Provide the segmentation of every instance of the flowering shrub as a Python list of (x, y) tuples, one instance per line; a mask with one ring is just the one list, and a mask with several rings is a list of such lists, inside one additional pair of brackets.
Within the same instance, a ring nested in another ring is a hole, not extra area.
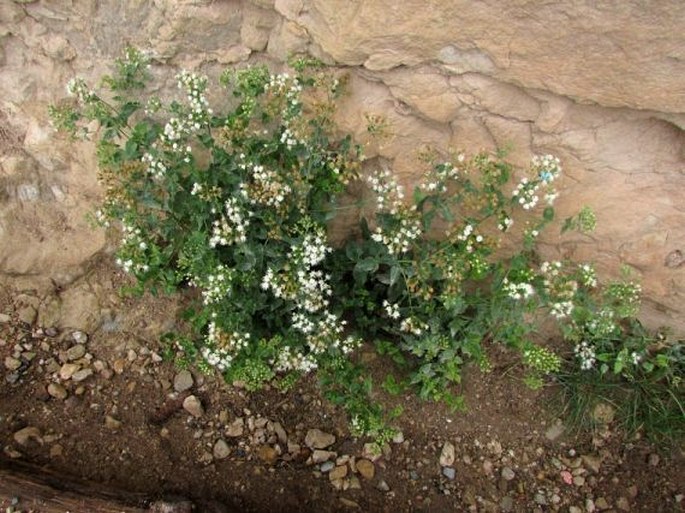
[[(226, 100), (227, 114), (214, 113), (207, 99), (208, 78), (184, 70), (176, 76), (180, 96), (170, 102), (132, 100), (145, 83), (147, 58), (131, 48), (117, 64), (118, 73), (103, 83), (116, 94), (109, 100), (90, 90), (82, 79), (74, 79), (67, 90), (76, 100), (78, 108), (53, 107), (53, 119), (73, 134), (83, 130), (89, 120), (98, 120), (102, 131), (98, 147), (101, 177), (106, 187), (106, 198), (96, 217), (105, 227), (117, 222), (123, 234), (116, 262), (127, 272), (133, 274), (141, 286), (160, 286), (170, 291), (188, 285), (200, 293), (193, 321), (203, 336), (198, 352), (204, 362), (233, 378), (250, 378), (255, 386), (279, 373), (308, 372), (317, 368), (322, 360), (349, 353), (360, 341), (344, 332), (345, 321), (332, 309), (330, 279), (322, 264), (332, 249), (328, 246), (325, 223), (338, 193), (357, 175), (357, 150), (348, 139), (330, 139), (328, 108), (338, 88), (337, 81), (322, 74), (306, 74), (304, 66), (292, 76), (286, 73), (273, 75), (263, 66), (225, 73), (220, 80), (227, 89)], [(320, 96), (305, 105), (303, 95), (316, 84)]]
[[(600, 362), (601, 371), (625, 372), (632, 365), (655, 366), (648, 348), (618, 344), (622, 319), (636, 314), (640, 289), (619, 281), (600, 291), (593, 268), (558, 262), (540, 262), (534, 247), (540, 232), (554, 219), (555, 181), (562, 171), (559, 159), (550, 155), (534, 156), (528, 169), (513, 186), (514, 170), (500, 155), (480, 154), (470, 158), (461, 153), (440, 159), (434, 150), (423, 153), (428, 172), (410, 196), (388, 168), (361, 175), (361, 150), (347, 137), (336, 137), (332, 117), (341, 83), (310, 60), (295, 61), (292, 73), (273, 74), (264, 66), (226, 71), (219, 81), (226, 91), (216, 105), (210, 108), (208, 78), (186, 70), (177, 74), (178, 96), (168, 101), (146, 93), (148, 57), (130, 47), (103, 83), (105, 94), (96, 93), (81, 79), (72, 79), (66, 90), (74, 99), (50, 108), (54, 124), (74, 136), (87, 136), (97, 121), (99, 173), (106, 195), (94, 218), (103, 226), (119, 230), (121, 238), (116, 262), (136, 279), (140, 290), (189, 288), (194, 299), (190, 318), (196, 337), (177, 340), (179, 350), (205, 368), (215, 370), (254, 389), (279, 375), (284, 387), (299, 375), (319, 369), (331, 397), (348, 407), (355, 431), (385, 437), (382, 411), (365, 399), (372, 385), (349, 355), (362, 341), (351, 332), (384, 334), (383, 351), (410, 365), (411, 379), (422, 397), (444, 400), (458, 408), (462, 400), (449, 391), (460, 379), (463, 362), (470, 360), (488, 368), (487, 343), (502, 343), (520, 353), (530, 386), (540, 386), (545, 375), (559, 371), (562, 358), (533, 340), (537, 316), (542, 312), (560, 321), (565, 337), (573, 342), (580, 369), (592, 369)], [(373, 214), (362, 221), (362, 236), (334, 250), (328, 242), (327, 222), (335, 216), (337, 198), (351, 181), (364, 179), (373, 197)], [(564, 224), (564, 229), (591, 230), (595, 220), (586, 208)], [(518, 250), (505, 252), (501, 242), (518, 231)], [(369, 133), (382, 133), (383, 123), (371, 117)], [(346, 318), (354, 318), (354, 326), (346, 326)]]

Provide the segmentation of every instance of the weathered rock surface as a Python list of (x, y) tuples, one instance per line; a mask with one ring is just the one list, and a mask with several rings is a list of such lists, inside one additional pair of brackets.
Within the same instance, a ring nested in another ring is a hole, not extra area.
[[(361, 139), (370, 158), (381, 157), (409, 187), (419, 178), (415, 148), (425, 145), (460, 148), (470, 152), (509, 145), (512, 161), (524, 165), (534, 153), (554, 153), (561, 158), (565, 171), (558, 207), (560, 220), (589, 204), (597, 213), (598, 229), (592, 236), (572, 235), (560, 240), (553, 229), (541, 239), (544, 257), (597, 261), (601, 277), (616, 276), (622, 264), (630, 265), (641, 280), (647, 300), (641, 316), (651, 326), (667, 324), (684, 333), (685, 259), (682, 193), (685, 182), (685, 3), (675, 0), (647, 3), (637, 0), (627, 0), (609, 9), (598, 3), (550, 3), (535, 6), (518, 2), (414, 0), (268, 0), (121, 2), (109, 0), (95, 3), (3, 2), (0, 15), (0, 277), (44, 295), (56, 285), (67, 286), (89, 269), (89, 260), (107, 248), (103, 231), (93, 231), (85, 219), (102, 192), (96, 181), (94, 147), (56, 135), (48, 123), (47, 105), (64, 97), (64, 84), (75, 74), (94, 84), (126, 41), (152, 52), (154, 74), (160, 78), (162, 89), (172, 90), (174, 73), (181, 67), (198, 68), (213, 77), (226, 66), (252, 59), (271, 60), (276, 67), (292, 52), (309, 52), (328, 63), (342, 65), (350, 73), (349, 92), (338, 115), (341, 126)], [(98, 298), (89, 288), (67, 289), (59, 301), (39, 305), (38, 320), (57, 326), (87, 329), (99, 327)], [(366, 113), (385, 116), (390, 136), (379, 143), (368, 140)], [(357, 214), (351, 210), (334, 231), (339, 239), (347, 233)]]

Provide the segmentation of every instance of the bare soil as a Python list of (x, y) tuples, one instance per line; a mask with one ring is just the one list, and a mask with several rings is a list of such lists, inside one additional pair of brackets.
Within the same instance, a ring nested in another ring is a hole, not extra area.
[[(517, 365), (491, 347), (496, 366), (489, 374), (468, 368), (462, 386), (468, 408), (465, 412), (450, 412), (444, 405), (421, 401), (409, 393), (393, 397), (379, 389), (374, 392), (392, 406), (402, 405), (404, 412), (394, 423), (403, 434), (373, 463), (374, 477), (366, 478), (352, 462), (365, 457), (364, 441), (350, 437), (344, 412), (323, 400), (315, 376), (306, 377), (287, 393), (271, 388), (255, 393), (222, 382), (220, 377), (193, 372), (193, 387), (178, 393), (173, 388), (179, 368), (163, 357), (166, 348), (158, 336), (176, 326), (180, 299), (164, 297), (121, 298), (116, 291), (126, 281), (119, 271), (105, 262), (71, 286), (96, 290), (98, 310), (82, 317), (99, 319), (96, 328), (42, 326), (31, 318), (31, 307), (44, 319), (42, 310), (56, 298), (37, 297), (32, 307), (31, 292), (0, 288), (0, 362), (0, 440), (2, 444), (1, 467), (18, 461), (40, 466), (55, 474), (97, 482), (122, 491), (122, 498), (141, 508), (160, 498), (180, 497), (193, 501), (196, 511), (284, 512), (456, 512), (462, 511), (569, 512), (684, 512), (685, 470), (683, 450), (660, 451), (639, 437), (628, 439), (611, 424), (593, 433), (574, 433), (560, 424), (554, 385), (535, 392), (524, 387)], [(319, 429), (337, 438), (329, 448), (332, 464), (313, 463), (304, 439), (310, 429)], [(382, 381), (389, 366), (365, 346), (358, 356), (368, 361), (377, 384)], [(20, 497), (0, 497), (0, 506), (14, 512), (30, 511)], [(204, 410), (197, 418), (184, 409), (182, 400), (192, 394), (200, 400)], [(454, 461), (442, 466), (439, 460), (447, 442), (454, 446)], [(64, 365), (70, 363), (87, 372), (67, 377)], [(85, 340), (86, 354), (69, 360), (80, 351), (71, 349)], [(215, 451), (219, 439), (229, 448), (222, 454)], [(332, 466), (344, 477), (331, 480)], [(243, 421), (242, 434), (230, 429)], [(277, 433), (274, 423), (279, 423), (285, 433)]]

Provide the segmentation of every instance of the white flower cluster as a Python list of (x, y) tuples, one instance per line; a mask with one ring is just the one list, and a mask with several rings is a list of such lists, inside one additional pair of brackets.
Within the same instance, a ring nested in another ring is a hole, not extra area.
[(544, 198), (548, 205), (552, 206), (558, 195), (551, 184), (561, 173), (560, 159), (551, 155), (544, 155), (542, 156), (533, 156), (531, 164), (531, 169), (536, 178), (532, 181), (524, 177), (513, 192), (513, 199), (521, 205), (524, 210), (531, 210), (536, 206), (539, 200), (538, 192), (542, 184), (546, 187), (546, 192)]
[(191, 285), (202, 287), (203, 304), (208, 305), (219, 302), (230, 294), (232, 288), (232, 284), (234, 273), (232, 269), (224, 265), (219, 264), (213, 274), (209, 274), (206, 278), (202, 279), (195, 277), (191, 279)]
[(387, 300), (383, 300), (383, 307), (385, 310), (387, 315), (392, 319), (399, 319), (400, 317), (399, 305), (391, 303)]
[(572, 301), (557, 301), (550, 306), (550, 311), (551, 315), (558, 319), (562, 319), (567, 317), (572, 314), (574, 309), (574, 305)]
[(468, 253), (473, 253), (476, 245), (483, 243), (484, 239), (482, 235), (476, 233), (472, 224), (468, 223), (464, 226), (462, 231), (457, 237), (458, 240), (465, 243), (465, 248)]
[(207, 121), (208, 117), (213, 112), (208, 103), (205, 93), (207, 85), (207, 77), (198, 75), (196, 73), (183, 70), (176, 76), (178, 88), (185, 91), (189, 105), (189, 111), (187, 119), (191, 125), (192, 129), (197, 130)]
[(580, 280), (583, 285), (590, 288), (596, 288), (598, 283), (596, 273), (594, 269), (591, 265), (587, 264), (582, 264), (579, 269), (580, 273)]
[(275, 370), (280, 372), (290, 370), (309, 372), (317, 367), (316, 356), (334, 348), (346, 354), (358, 346), (359, 341), (352, 337), (342, 338), (346, 322), (327, 310), (332, 292), (329, 282), (331, 277), (316, 268), (331, 250), (327, 245), (324, 228), (318, 227), (312, 232), (305, 234), (301, 243), (292, 249), (288, 256), (289, 267), (279, 273), (269, 267), (263, 277), (261, 285), (263, 290), (270, 291), (277, 297), (294, 301), (295, 305), (292, 315), (292, 328), (303, 334), (307, 350), (306, 354), (299, 350), (295, 350), (287, 346), (280, 351), (274, 362)]
[(549, 154), (541, 156), (537, 155), (532, 158), (531, 167), (541, 181), (546, 184), (553, 182), (562, 172), (559, 158)]
[(67, 94), (71, 96), (75, 96), (77, 98), (78, 102), (85, 105), (94, 101), (97, 97), (94, 92), (89, 89), (84, 79), (76, 77), (68, 81), (66, 88)]
[(94, 214), (95, 215), (95, 219), (98, 224), (103, 227), (108, 228), (112, 225), (111, 224), (106, 215), (101, 209), (97, 209)]
[(256, 165), (241, 164), (241, 167), (248, 170), (252, 178), (252, 182), (248, 184), (242, 183), (240, 187), (242, 195), (252, 204), (259, 204), (276, 208), (280, 207), (288, 196), (292, 191), (291, 187), (283, 181), (281, 177), (273, 170), (266, 169), (261, 165)]
[(508, 216), (504, 215), (505, 216), (502, 216), (499, 223), (498, 224), (498, 229), (503, 232), (505, 232), (509, 230), (509, 229), (514, 223), (513, 219)]
[(289, 150), (293, 148), (299, 144), (305, 145), (305, 141), (298, 139), (294, 133), (290, 129), (286, 127), (283, 131), (280, 138), (281, 143), (285, 144)]
[(607, 308), (600, 310), (593, 318), (586, 323), (587, 330), (595, 336), (599, 338), (609, 336), (616, 333), (618, 331), (618, 327), (614, 318), (614, 312)]
[(159, 111), (162, 107), (161, 101), (159, 97), (154, 96), (149, 98), (144, 109), (146, 115), (150, 116), (154, 114)]
[(246, 240), (246, 235), (249, 224), (249, 217), (251, 212), (244, 213), (235, 198), (230, 198), (225, 202), (225, 206), (224, 214), (218, 219), (214, 221), (213, 225), (212, 236), (209, 241), (210, 247), (224, 246), (236, 243), (244, 243)]
[(316, 359), (310, 354), (305, 355), (300, 351), (294, 351), (288, 346), (284, 346), (279, 352), (278, 356), (273, 363), (274, 369), (277, 372), (297, 371), (305, 374), (310, 372), (318, 367)]
[(400, 221), (400, 226), (392, 233), (387, 233), (380, 227), (376, 227), (375, 231), (370, 237), (375, 241), (384, 244), (387, 248), (389, 253), (393, 255), (405, 253), (409, 251), (414, 241), (419, 238), (422, 232), (422, 228), (420, 220), (412, 217), (403, 217)]
[(292, 269), (288, 272), (277, 274), (273, 269), (269, 268), (262, 279), (261, 286), (263, 290), (269, 290), (277, 297), (296, 301), (298, 308), (312, 314), (320, 311), (328, 306), (332, 291), (329, 283), (330, 277), (314, 267), (321, 263), (331, 248), (326, 245), (323, 229), (319, 229), (315, 233), (305, 235), (303, 242), (292, 250), (288, 256), (289, 261), (293, 263)]
[(312, 267), (321, 263), (332, 250), (326, 243), (326, 237), (323, 229), (319, 229), (314, 233), (310, 233), (305, 235), (302, 245), (294, 249), (291, 256), (303, 263), (307, 267)]
[(296, 107), (300, 105), (300, 95), (303, 88), (302, 86), (296, 77), (292, 77), (287, 73), (282, 73), (280, 74), (272, 75), (269, 83), (265, 86), (266, 91), (272, 92), (277, 95), (285, 95), (289, 107)]
[(533, 296), (535, 292), (533, 286), (529, 283), (525, 282), (517, 283), (511, 282), (506, 278), (504, 278), (503, 283), (503, 290), (508, 294), (511, 299), (518, 300), (527, 299)]
[(574, 347), (574, 353), (580, 361), (581, 370), (589, 370), (593, 368), (596, 362), (596, 356), (594, 348), (586, 341), (582, 341)]
[(408, 319), (403, 319), (400, 325), (400, 330), (404, 332), (410, 333), (419, 337), (428, 327), (425, 323), (413, 317), (406, 318)]
[(148, 248), (148, 243), (143, 239), (141, 229), (124, 223), (122, 223), (122, 230), (121, 251), (130, 257), (125, 259), (121, 258), (116, 258), (116, 264), (121, 267), (126, 273), (137, 272), (148, 272), (149, 266), (146, 262), (146, 255), (145, 253)]
[(571, 315), (575, 307), (573, 301), (578, 288), (578, 285), (576, 281), (568, 277), (562, 272), (563, 266), (560, 261), (546, 262), (541, 263), (540, 270), (544, 278), (543, 282), (546, 292), (551, 299), (550, 313), (557, 319), (562, 319)]
[(167, 167), (165, 163), (159, 158), (152, 153), (146, 152), (141, 159), (143, 163), (145, 163), (147, 167), (147, 172), (155, 178), (158, 179), (162, 179), (165, 175), (167, 171)]
[(215, 367), (222, 372), (229, 368), (233, 360), (235, 355), (248, 346), (250, 339), (250, 334), (237, 332), (225, 333), (221, 328), (216, 325), (215, 321), (210, 321), (208, 328), (208, 333), (206, 337), (207, 344), (202, 348), (201, 353), (204, 359), (211, 365)]
[(401, 206), (405, 197), (403, 187), (397, 183), (396, 179), (392, 173), (387, 170), (378, 170), (368, 177), (367, 180), (376, 196), (376, 211), (385, 213), (396, 214)]
[[(459, 175), (459, 169), (450, 162), (446, 162), (434, 166), (427, 178), (427, 181), (420, 184), (419, 187), (428, 192), (438, 192), (443, 193), (447, 192), (447, 181), (456, 179)], [(460, 163), (464, 162), (465, 157), (462, 153), (457, 156), (457, 161)]]
[(524, 210), (531, 210), (536, 206), (539, 200), (537, 193), (539, 186), (539, 182), (535, 181), (530, 181), (527, 177), (523, 177), (512, 194), (513, 198), (521, 205)]

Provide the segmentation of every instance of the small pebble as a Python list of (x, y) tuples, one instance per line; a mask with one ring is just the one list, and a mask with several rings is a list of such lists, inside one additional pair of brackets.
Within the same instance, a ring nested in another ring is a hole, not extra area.
[(442, 472), (445, 477), (450, 480), (454, 480), (456, 476), (456, 472), (454, 468), (452, 467), (443, 467)]

